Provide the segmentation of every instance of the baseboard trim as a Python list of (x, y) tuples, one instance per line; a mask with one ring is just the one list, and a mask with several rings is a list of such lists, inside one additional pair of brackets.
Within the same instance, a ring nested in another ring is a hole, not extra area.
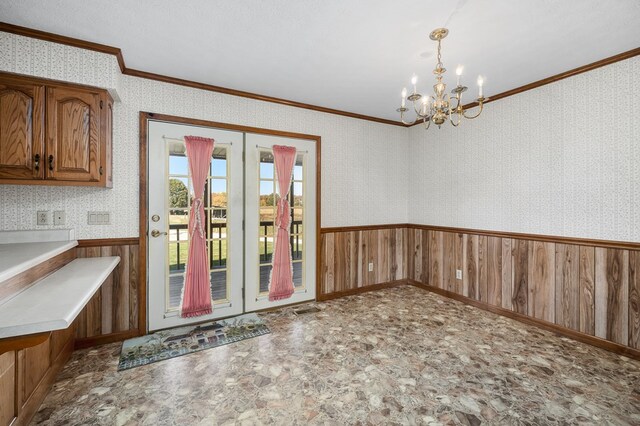
[(344, 291), (330, 293), (324, 294), (319, 294), (316, 298), (317, 301), (324, 301), (331, 300), (343, 297), (350, 296), (372, 291), (405, 285), (407, 284), (406, 279), (402, 279), (383, 283), (370, 285)]
[(612, 352), (636, 359), (640, 360), (640, 351), (617, 343), (562, 327), (556, 324), (521, 314), (504, 308), (494, 306), (484, 302), (475, 300), (440, 288), (431, 286), (414, 280), (408, 279), (408, 284), (422, 289), (463, 303), (478, 308), (530, 325), (532, 325), (557, 334), (566, 337)]
[(75, 350), (82, 349), (126, 340), (127, 339), (140, 336), (141, 335), (136, 328), (135, 330), (122, 331), (103, 335), (94, 336), (83, 338), (76, 338), (75, 345)]

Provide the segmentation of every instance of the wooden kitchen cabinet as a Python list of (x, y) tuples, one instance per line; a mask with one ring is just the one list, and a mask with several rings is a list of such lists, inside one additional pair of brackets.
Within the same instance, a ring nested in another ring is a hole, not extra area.
[(7, 77), (0, 80), (0, 179), (44, 179), (44, 171), (42, 163), (44, 155), (44, 109), (45, 89), (43, 84), (26, 82), (20, 79)]
[(25, 184), (91, 186), (112, 187), (112, 125), (113, 101), (107, 90), (5, 73), (0, 73), (0, 184)]

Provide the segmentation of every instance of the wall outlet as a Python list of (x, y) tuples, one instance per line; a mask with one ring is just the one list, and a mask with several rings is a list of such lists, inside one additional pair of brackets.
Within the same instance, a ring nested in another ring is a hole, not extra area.
[(90, 211), (88, 213), (88, 225), (110, 225), (110, 212)]
[(374, 266), (373, 262), (370, 262), (368, 265), (368, 271), (371, 272), (373, 271), (373, 264)]
[(462, 270), (458, 269), (456, 271), (456, 279), (461, 280), (463, 277)]
[(53, 224), (56, 225), (65, 225), (66, 219), (66, 215), (65, 211), (54, 211), (53, 214)]
[(41, 226), (42, 225), (49, 225), (52, 223), (52, 219), (51, 212), (49, 211), (37, 211), (37, 225)]

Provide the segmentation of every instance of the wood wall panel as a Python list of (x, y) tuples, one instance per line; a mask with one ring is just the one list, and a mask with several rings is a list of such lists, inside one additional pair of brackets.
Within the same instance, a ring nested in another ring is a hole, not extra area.
[(405, 274), (406, 268), (406, 261), (403, 250), (404, 246), (404, 229), (396, 229), (391, 231), (393, 236), (391, 247), (392, 265), (392, 273), (391, 280), (393, 281), (404, 278), (408, 275)]
[[(321, 247), (320, 284), (318, 290), (318, 299), (325, 299), (366, 290), (372, 286), (406, 280), (407, 273), (415, 271), (415, 261), (406, 262), (407, 252), (416, 249), (408, 244), (414, 235), (403, 229), (383, 229), (328, 232), (321, 233)], [(368, 270), (369, 263), (373, 263), (373, 271)]]
[(512, 307), (514, 311), (523, 314), (528, 314), (528, 296), (529, 292), (528, 285), (528, 271), (529, 245), (527, 240), (512, 240), (512, 260), (513, 274)]
[(640, 349), (640, 251), (629, 251), (629, 326), (629, 340), (628, 345), (633, 348)]
[(436, 287), (443, 288), (444, 283), (443, 280), (443, 264), (444, 260), (443, 245), (443, 232), (437, 231), (428, 231), (429, 249), (428, 259), (429, 261), (429, 284)]
[(511, 310), (513, 303), (513, 280), (512, 257), (512, 240), (509, 238), (502, 238), (502, 307)]
[(322, 286), (319, 293), (325, 293), (329, 294), (335, 292), (334, 281), (334, 240), (335, 234), (331, 233), (327, 234), (322, 233), (321, 236), (321, 247), (323, 254), (322, 258), (323, 263), (320, 269), (322, 277), (321, 282)]
[(390, 255), (390, 229), (383, 229), (377, 232), (377, 245), (375, 266), (377, 270), (377, 275), (376, 280), (379, 282), (386, 282), (390, 281), (391, 272)]
[(502, 238), (496, 237), (487, 237), (487, 247), (485, 260), (486, 274), (486, 299), (484, 301), (493, 305), (498, 306), (502, 306)]
[(625, 250), (605, 248), (596, 248), (595, 252), (596, 260), (595, 323), (595, 335), (599, 337), (625, 345), (628, 343), (628, 290), (629, 278), (628, 274), (629, 252)]
[(574, 330), (579, 330), (580, 318), (580, 278), (579, 251), (580, 247), (576, 245), (560, 244), (556, 244), (556, 251), (555, 286), (556, 290), (555, 307), (556, 311), (555, 316), (555, 323)]
[(335, 234), (334, 257), (335, 261), (334, 270), (334, 290), (338, 292), (344, 291), (348, 289), (349, 272), (348, 263), (348, 252), (349, 232)]
[(460, 294), (463, 290), (463, 279), (458, 280), (456, 277), (456, 270), (463, 270), (463, 234), (453, 233), (443, 233), (443, 259), (442, 263), (443, 267), (443, 288)]
[(579, 289), (580, 293), (579, 306), (579, 331), (586, 334), (595, 335), (595, 247), (580, 246), (579, 253), (580, 258), (579, 271)]
[(423, 283), (429, 283), (430, 278), (429, 255), (430, 252), (429, 247), (430, 232), (426, 230), (417, 230), (419, 234), (421, 241), (421, 256), (418, 260), (421, 264), (421, 274), (419, 280)]
[(138, 280), (139, 256), (137, 244), (124, 244), (83, 247), (77, 248), (77, 258), (92, 257), (120, 256), (121, 260), (113, 272), (107, 279), (81, 312), (76, 319), (76, 339), (79, 346), (85, 346), (92, 342), (101, 343), (104, 336), (109, 336), (109, 341), (117, 340), (116, 336), (120, 335), (124, 338), (129, 337), (138, 330), (138, 293), (139, 285)]
[(473, 299), (478, 300), (479, 263), (478, 254), (478, 245), (479, 239), (477, 235), (463, 234), (463, 295)]
[(534, 241), (529, 241), (529, 277), (528, 281), (529, 285), (528, 312), (529, 316), (551, 322), (555, 322), (555, 248), (553, 243)]
[(488, 273), (487, 269), (488, 247), (488, 236), (479, 236), (478, 249), (478, 259), (479, 269), (478, 273), (479, 277), (477, 295), (477, 300), (484, 302), (488, 302)]

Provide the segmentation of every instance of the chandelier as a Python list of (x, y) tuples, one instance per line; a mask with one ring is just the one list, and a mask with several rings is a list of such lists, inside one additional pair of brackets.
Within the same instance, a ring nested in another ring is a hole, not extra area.
[[(403, 87), (401, 106), (396, 111), (400, 113), (400, 117), (403, 124), (410, 125), (422, 120), (427, 130), (432, 122), (439, 127), (448, 119), (455, 128), (459, 125), (463, 117), (467, 119), (474, 119), (481, 114), (485, 99), (483, 95), (483, 80), (480, 75), (477, 80), (479, 91), (477, 101), (479, 109), (475, 115), (470, 116), (465, 113), (461, 101), (462, 95), (468, 88), (460, 84), (463, 67), (459, 65), (456, 70), (457, 80), (457, 86), (451, 91), (451, 95), (446, 92), (446, 84), (442, 81), (443, 75), (446, 71), (441, 60), (441, 42), (448, 34), (448, 30), (444, 28), (437, 28), (430, 33), (430, 39), (438, 42), (436, 67), (433, 71), (436, 77), (436, 83), (433, 87), (434, 95), (423, 95), (418, 93), (416, 87), (417, 77), (414, 73), (411, 81), (413, 88), (413, 93), (407, 97), (407, 89)], [(406, 99), (412, 102), (416, 117), (412, 122), (405, 122), (405, 113), (410, 109), (406, 107)]]

